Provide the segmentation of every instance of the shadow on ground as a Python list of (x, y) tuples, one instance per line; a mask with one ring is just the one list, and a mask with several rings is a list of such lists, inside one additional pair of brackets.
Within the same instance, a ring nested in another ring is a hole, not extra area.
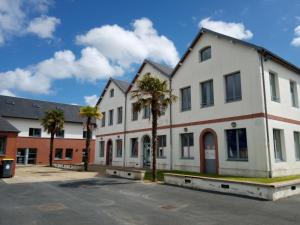
[(64, 183), (59, 185), (60, 187), (67, 188), (79, 188), (100, 187), (114, 185), (120, 185), (136, 183), (132, 181), (127, 181), (109, 180), (104, 180), (106, 181), (100, 180), (85, 180), (83, 181), (76, 181)]

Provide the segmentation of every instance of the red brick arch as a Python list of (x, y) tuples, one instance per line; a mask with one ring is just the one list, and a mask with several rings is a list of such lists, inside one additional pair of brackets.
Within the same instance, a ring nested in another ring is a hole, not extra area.
[(200, 155), (200, 171), (201, 173), (205, 173), (205, 152), (204, 139), (204, 135), (208, 133), (212, 133), (214, 137), (215, 152), (216, 156), (216, 170), (218, 175), (219, 173), (219, 164), (218, 147), (218, 143), (217, 134), (214, 130), (210, 128), (203, 129), (199, 137)]

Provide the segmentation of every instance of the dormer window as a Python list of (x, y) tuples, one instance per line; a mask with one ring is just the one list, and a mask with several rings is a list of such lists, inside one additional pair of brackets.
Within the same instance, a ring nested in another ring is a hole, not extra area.
[(211, 47), (209, 46), (207, 47), (206, 47), (200, 50), (199, 55), (200, 59), (200, 63), (201, 62), (205, 61), (211, 58)]
[(111, 89), (109, 93), (110, 93), (110, 97), (114, 97), (114, 89)]

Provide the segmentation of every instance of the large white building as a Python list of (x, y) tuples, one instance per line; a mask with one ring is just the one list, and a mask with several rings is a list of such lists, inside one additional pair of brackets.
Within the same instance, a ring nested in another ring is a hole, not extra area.
[(105, 117), (98, 122), (95, 156), (95, 162), (101, 164), (134, 167), (149, 167), (151, 158), (150, 150), (151, 122), (149, 118), (149, 109), (145, 109), (140, 113), (135, 113), (131, 110), (134, 102), (131, 98), (130, 91), (135, 88), (135, 80), (148, 72), (155, 74), (168, 81), (173, 94), (178, 96), (178, 101), (171, 105), (159, 119), (158, 125), (159, 145), (157, 166), (161, 169), (184, 170), (215, 174), (265, 177), (270, 176), (280, 176), (292, 174), (300, 174), (300, 113), (299, 104), (300, 68), (288, 62), (264, 48), (202, 28), (175, 68), (172, 69), (145, 59), (132, 83), (110, 79), (98, 102), (101, 111), (105, 113)]

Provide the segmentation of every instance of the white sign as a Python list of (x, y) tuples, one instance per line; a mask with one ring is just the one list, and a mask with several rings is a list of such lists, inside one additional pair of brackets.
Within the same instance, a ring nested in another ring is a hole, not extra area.
[(10, 165), (8, 163), (5, 168), (7, 170), (11, 169), (10, 168)]
[(215, 159), (216, 158), (215, 155), (215, 150), (213, 149), (206, 149), (205, 152), (205, 159)]

